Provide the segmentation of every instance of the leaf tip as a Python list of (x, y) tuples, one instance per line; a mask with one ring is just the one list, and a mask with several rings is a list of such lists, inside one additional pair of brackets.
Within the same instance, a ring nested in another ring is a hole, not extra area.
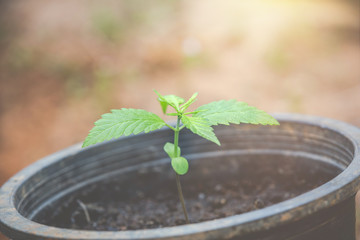
[(280, 125), (280, 124), (275, 117), (274, 117), (270, 115), (271, 117), (271, 122), (268, 123), (268, 125)]
[(159, 99), (160, 98), (163, 96), (155, 89), (152, 90), (154, 91), (157, 96), (158, 94)]
[(82, 145), (81, 148), (84, 148), (89, 146), (90, 145), (86, 139), (85, 140)]
[(216, 141), (212, 141), (219, 146), (221, 146), (221, 145), (220, 141), (216, 138)]

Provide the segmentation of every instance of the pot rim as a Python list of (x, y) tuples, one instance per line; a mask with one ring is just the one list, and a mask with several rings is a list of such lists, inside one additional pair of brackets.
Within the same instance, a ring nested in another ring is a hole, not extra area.
[[(315, 126), (336, 132), (350, 140), (354, 148), (354, 157), (351, 163), (338, 175), (328, 182), (312, 190), (285, 201), (257, 210), (237, 215), (203, 222), (177, 226), (154, 229), (121, 231), (102, 231), (72, 230), (43, 225), (32, 221), (22, 216), (16, 209), (14, 203), (14, 196), (20, 186), (28, 179), (41, 169), (65, 158), (83, 151), (80, 143), (45, 157), (27, 167), (19, 172), (7, 181), (0, 189), (0, 229), (4, 228), (14, 229), (25, 234), (32, 234), (53, 239), (158, 239), (171, 237), (175, 239), (191, 235), (203, 240), (202, 232), (225, 231), (230, 228), (243, 234), (259, 230), (269, 229), (277, 225), (282, 224), (290, 220), (299, 219), (306, 215), (334, 205), (354, 195), (360, 187), (360, 128), (351, 125), (340, 121), (327, 118), (297, 114), (279, 113), (273, 115), (280, 121), (298, 123)], [(316, 199), (320, 201), (313, 201)]]

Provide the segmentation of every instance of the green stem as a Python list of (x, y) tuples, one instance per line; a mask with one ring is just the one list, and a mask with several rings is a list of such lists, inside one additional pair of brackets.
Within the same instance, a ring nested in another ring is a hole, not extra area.
[(183, 197), (181, 185), (180, 180), (179, 174), (176, 173), (176, 180), (178, 192), (179, 198), (181, 202), (182, 207), (185, 219), (187, 224), (189, 224), (189, 221), (187, 211), (185, 205), (184, 197)]
[(179, 130), (180, 132), (184, 127), (185, 129), (185, 125), (184, 125), (180, 127)]
[(170, 125), (166, 123), (165, 124), (165, 125), (174, 131), (176, 131), (176, 129)]
[(179, 135), (180, 129), (179, 131), (180, 121), (180, 117), (178, 117), (177, 120), (176, 129), (174, 131), (175, 135), (174, 133), (174, 155), (177, 156), (178, 156), (178, 141)]
[[(179, 198), (182, 206), (183, 211), (185, 218), (187, 224), (189, 224), (189, 221), (184, 199), (181, 186), (179, 173), (178, 175), (176, 172), (176, 181)], [(177, 123), (174, 136), (174, 155), (177, 156), (178, 154), (178, 141), (180, 129), (179, 130), (180, 122), (180, 117), (177, 118)]]

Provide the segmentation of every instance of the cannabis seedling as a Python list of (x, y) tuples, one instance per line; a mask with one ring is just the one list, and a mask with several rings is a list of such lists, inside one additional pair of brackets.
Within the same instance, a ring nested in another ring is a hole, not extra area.
[[(125, 135), (136, 134), (143, 132), (147, 133), (161, 128), (166, 126), (174, 131), (174, 142), (164, 144), (164, 150), (169, 156), (171, 160), (171, 164), (176, 174), (176, 180), (178, 192), (186, 222), (189, 223), (188, 217), (181, 188), (179, 175), (183, 175), (187, 173), (189, 167), (187, 159), (181, 156), (181, 150), (178, 144), (179, 132), (185, 127), (194, 133), (208, 140), (220, 145), (220, 143), (213, 130), (212, 126), (220, 124), (229, 125), (230, 123), (237, 124), (243, 123), (269, 125), (279, 125), (278, 121), (265, 112), (249, 105), (245, 103), (234, 100), (224, 100), (212, 102), (198, 107), (195, 111), (185, 112), (190, 105), (196, 101), (197, 93), (193, 94), (191, 98), (187, 101), (175, 95), (168, 95), (164, 96), (155, 91), (157, 95), (164, 114), (177, 117), (177, 122), (175, 127), (168, 124), (154, 113), (139, 109), (129, 109), (123, 108), (120, 110), (111, 110), (111, 113), (103, 114), (101, 119), (95, 122), (95, 126), (91, 129), (89, 134), (83, 143), (83, 147), (98, 143)], [(173, 108), (175, 112), (168, 113), (168, 106)]]

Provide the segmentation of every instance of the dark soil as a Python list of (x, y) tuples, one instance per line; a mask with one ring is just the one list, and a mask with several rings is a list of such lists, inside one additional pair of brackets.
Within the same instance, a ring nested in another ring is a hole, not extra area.
[[(279, 156), (275, 159), (249, 156), (240, 160), (233, 157), (207, 159), (191, 162), (189, 173), (181, 177), (185, 200), (191, 223), (205, 221), (243, 213), (263, 208), (297, 196), (322, 184), (334, 177), (340, 171), (323, 163), (314, 164), (305, 159), (288, 159)], [(65, 228), (95, 230), (115, 231), (157, 228), (185, 224), (181, 206), (178, 200), (174, 173), (166, 166), (157, 168), (145, 169), (125, 174), (114, 179), (92, 184), (74, 194), (67, 196), (61, 200), (61, 204), (50, 206), (37, 216), (37, 221), (51, 225)], [(89, 213), (90, 221), (86, 219), (85, 211)]]

